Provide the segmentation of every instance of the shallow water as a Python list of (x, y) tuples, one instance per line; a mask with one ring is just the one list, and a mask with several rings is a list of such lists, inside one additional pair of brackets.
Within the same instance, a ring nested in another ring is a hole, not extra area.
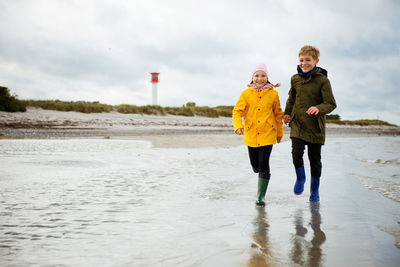
[(352, 160), (357, 160), (362, 170), (358, 170), (355, 174), (360, 178), (367, 187), (380, 193), (384, 196), (400, 203), (400, 138), (364, 138), (354, 139), (348, 147), (345, 155)]
[[(183, 149), (159, 149), (151, 147), (151, 143), (128, 140), (0, 140), (1, 173), (0, 178), (0, 266), (224, 266), (311, 265), (322, 264), (326, 266), (363, 264), (367, 266), (379, 265), (396, 266), (400, 261), (400, 252), (394, 245), (400, 212), (397, 194), (388, 187), (374, 191), (367, 189), (363, 183), (374, 189), (379, 183), (370, 186), (363, 176), (397, 180), (398, 165), (383, 162), (399, 160), (397, 155), (389, 156), (394, 146), (390, 145), (378, 153), (375, 145), (369, 150), (365, 146), (375, 142), (381, 147), (386, 143), (400, 142), (398, 138), (359, 139), (331, 139), (323, 149), (324, 180), (321, 184), (321, 205), (308, 204), (308, 191), (301, 197), (292, 195), (293, 173), (290, 157), (290, 143), (286, 142), (274, 147), (271, 160), (272, 176), (267, 195), (267, 206), (263, 209), (254, 208), (254, 201), (257, 178), (251, 173), (245, 146), (234, 147)], [(386, 166), (374, 174), (375, 164)]]

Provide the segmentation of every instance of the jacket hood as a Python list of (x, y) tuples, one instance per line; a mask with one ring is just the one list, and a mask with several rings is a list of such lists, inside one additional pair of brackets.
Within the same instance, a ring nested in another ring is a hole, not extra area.
[(320, 67), (317, 67), (317, 72), (321, 73), (322, 74), (327, 77), (328, 77), (328, 71)]

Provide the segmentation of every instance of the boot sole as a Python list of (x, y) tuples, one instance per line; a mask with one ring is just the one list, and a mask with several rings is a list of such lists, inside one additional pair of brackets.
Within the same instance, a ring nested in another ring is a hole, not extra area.
[(256, 204), (256, 206), (260, 207), (264, 207), (265, 205), (265, 203), (263, 202), (258, 202), (258, 201), (254, 204)]

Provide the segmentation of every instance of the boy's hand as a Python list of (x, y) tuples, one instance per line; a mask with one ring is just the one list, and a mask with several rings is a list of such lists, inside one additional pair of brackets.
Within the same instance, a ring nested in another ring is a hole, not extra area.
[(283, 118), (283, 120), (286, 126), (290, 121), (290, 115), (284, 115)]
[(244, 133), (244, 129), (242, 128), (237, 129), (235, 132), (237, 135), (243, 135)]
[(283, 137), (277, 137), (277, 143), (281, 143), (280, 142), (282, 138)]
[(313, 106), (311, 107), (305, 112), (309, 115), (317, 115), (319, 113), (319, 109), (317, 107)]

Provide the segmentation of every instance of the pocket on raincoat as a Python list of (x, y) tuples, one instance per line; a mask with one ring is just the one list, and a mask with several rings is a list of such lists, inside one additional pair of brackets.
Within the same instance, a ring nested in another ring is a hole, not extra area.
[(247, 130), (251, 128), (253, 123), (254, 122), (250, 120), (248, 121), (244, 121), (244, 128)]
[(319, 116), (318, 117), (318, 124), (320, 132), (322, 132), (325, 127), (324, 126), (323, 118)]
[(295, 113), (291, 116), (290, 117), (290, 118), (288, 126), (291, 127), (291, 125), (295, 117)]

